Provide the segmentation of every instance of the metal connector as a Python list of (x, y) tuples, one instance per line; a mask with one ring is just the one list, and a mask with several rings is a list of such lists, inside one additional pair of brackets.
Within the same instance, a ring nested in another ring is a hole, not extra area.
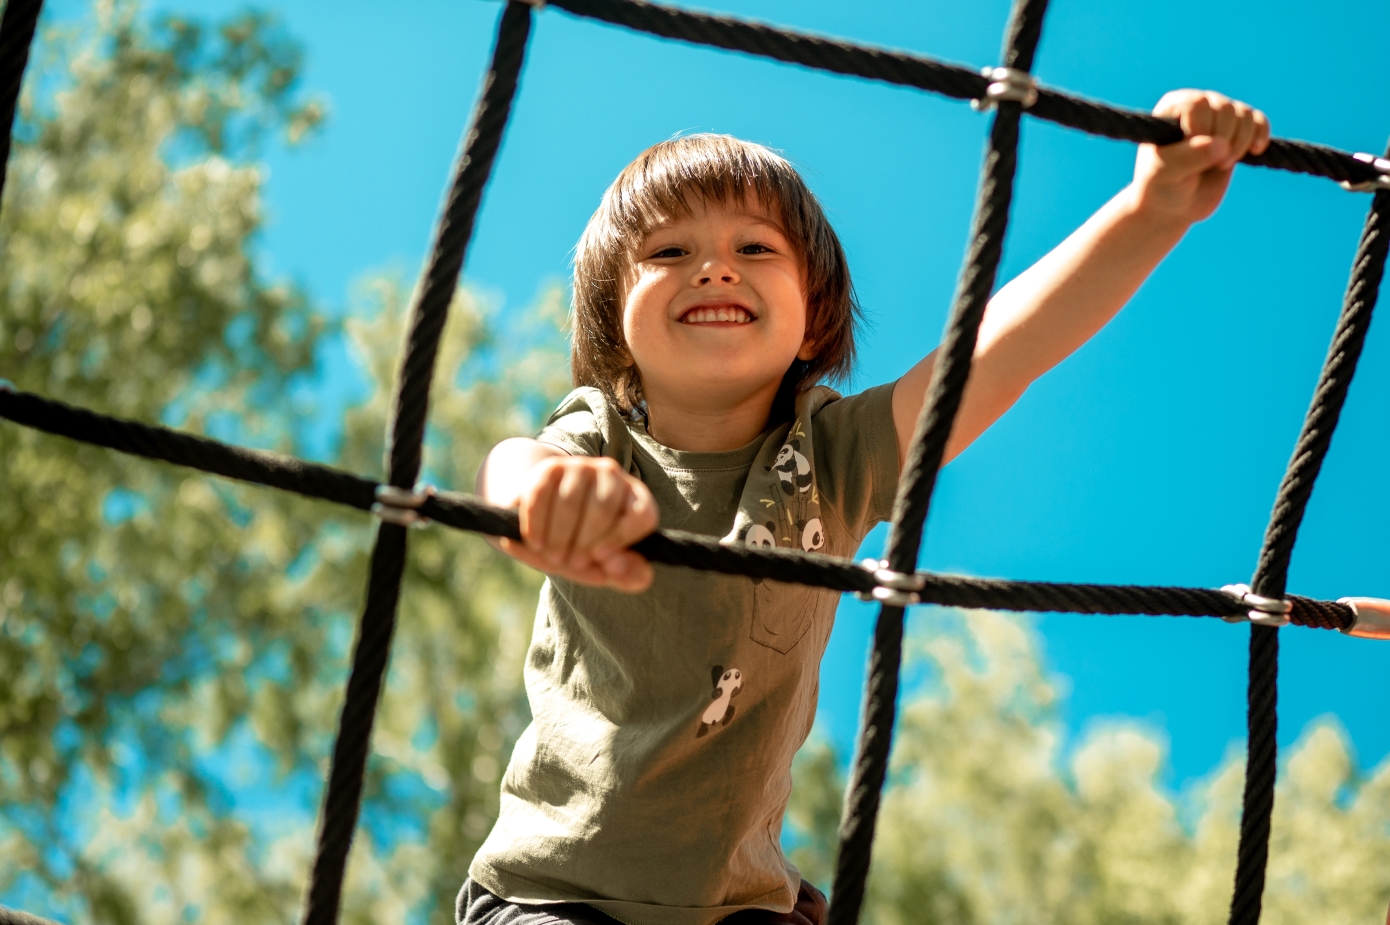
[(1293, 602), (1283, 599), (1269, 598), (1254, 594), (1248, 585), (1242, 584), (1224, 585), (1220, 590), (1244, 605), (1250, 608), (1245, 617), (1225, 617), (1225, 621), (1234, 623), (1247, 621), (1253, 624), (1264, 626), (1279, 627), (1288, 625)]
[(980, 73), (990, 80), (983, 98), (970, 101), (973, 109), (983, 112), (993, 108), (1000, 102), (1018, 102), (1025, 108), (1031, 107), (1038, 100), (1038, 90), (1036, 80), (1029, 72), (1014, 68), (1000, 67), (985, 67)]
[(1390, 191), (1390, 160), (1367, 153), (1356, 153), (1352, 155), (1355, 159), (1371, 165), (1377, 172), (1377, 176), (1372, 179), (1358, 182), (1344, 181), (1339, 181), (1339, 185), (1346, 190), (1356, 192), (1367, 192)]
[(419, 513), (419, 509), (435, 492), (434, 486), (420, 485), (414, 492), (389, 485), (378, 485), (375, 491), (376, 501), (369, 510), (382, 521), (403, 527), (419, 526), (424, 527), (431, 522)]
[(887, 560), (864, 559), (861, 566), (871, 574), (877, 585), (871, 592), (856, 592), (856, 597), (865, 601), (876, 601), (893, 606), (901, 607), (921, 603), (919, 593), (925, 585), (925, 577), (914, 573), (903, 573), (889, 570)]
[(1340, 631), (1344, 634), (1360, 638), (1390, 640), (1390, 601), (1379, 599), (1345, 597), (1338, 599), (1337, 603), (1345, 605), (1351, 608), (1355, 617), (1353, 625)]

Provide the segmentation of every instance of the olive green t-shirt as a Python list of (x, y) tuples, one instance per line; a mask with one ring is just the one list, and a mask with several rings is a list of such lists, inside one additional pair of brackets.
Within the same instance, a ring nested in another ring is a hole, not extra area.
[[(791, 788), (791, 760), (810, 732), (816, 709), (819, 670), (839, 595), (820, 589), (658, 565), (651, 589), (636, 596), (550, 578), (542, 590), (524, 674), (533, 720), (519, 739), (503, 779), (499, 820), (470, 865), (472, 880), (516, 903), (584, 902), (630, 925), (709, 925), (742, 908), (792, 909), (800, 877), (780, 849), (781, 824)], [(611, 457), (652, 489), (662, 526), (743, 542), (851, 556), (870, 527), (889, 516), (899, 472), (889, 384), (844, 399), (822, 386), (799, 395), (794, 422), (774, 427), (743, 448), (722, 452), (682, 452), (661, 446), (593, 389), (578, 388), (565, 399), (538, 439), (575, 455)]]

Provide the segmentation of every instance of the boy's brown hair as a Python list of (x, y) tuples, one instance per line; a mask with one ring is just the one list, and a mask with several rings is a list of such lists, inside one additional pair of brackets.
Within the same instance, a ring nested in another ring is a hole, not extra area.
[(795, 169), (784, 159), (764, 146), (717, 134), (696, 134), (649, 147), (621, 172), (606, 193), (578, 243), (574, 264), (574, 310), (571, 360), (574, 385), (598, 387), (630, 413), (642, 400), (639, 374), (625, 346), (622, 331), (624, 285), (632, 256), (650, 231), (661, 221), (690, 214), (690, 201), (743, 204), (751, 197), (779, 218), (782, 229), (802, 261), (807, 309), (807, 334), (817, 351), (810, 361), (795, 360), (785, 375), (774, 416), (787, 412), (796, 392), (823, 378), (842, 379), (851, 371), (855, 352), (854, 336), (860, 317), (843, 248), (819, 204)]

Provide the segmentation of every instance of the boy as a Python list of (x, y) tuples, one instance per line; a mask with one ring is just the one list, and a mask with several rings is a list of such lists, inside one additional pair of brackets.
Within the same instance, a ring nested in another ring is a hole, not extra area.
[[(857, 312), (842, 247), (813, 196), (790, 165), (765, 147), (705, 134), (655, 145), (627, 167), (610, 188), (576, 248), (572, 363), (575, 386), (537, 440), (510, 438), (491, 450), (479, 474), (478, 491), (491, 503), (519, 508), (523, 541), (500, 541), (507, 554), (547, 572), (525, 673), (534, 720), (519, 740), (503, 781), (499, 822), (474, 859), (458, 907), (465, 925), (628, 922), (637, 925), (818, 922), (825, 901), (788, 863), (778, 847), (793, 755), (812, 727), (820, 667), (838, 597), (830, 591), (652, 565), (626, 548), (661, 524), (743, 542), (852, 555), (868, 528), (889, 516), (899, 471), (932, 374), (933, 353), (894, 382), (843, 399), (815, 382), (849, 372)], [(1166, 148), (1140, 147), (1133, 182), (1050, 254), (994, 295), (983, 321), (970, 379), (945, 458), (956, 456), (1018, 399), (1030, 383), (1084, 343), (1117, 312), (1190, 226), (1216, 209), (1240, 157), (1267, 147), (1270, 127), (1262, 113), (1214, 93), (1176, 91), (1161, 99), (1154, 114), (1177, 118), (1188, 138)]]

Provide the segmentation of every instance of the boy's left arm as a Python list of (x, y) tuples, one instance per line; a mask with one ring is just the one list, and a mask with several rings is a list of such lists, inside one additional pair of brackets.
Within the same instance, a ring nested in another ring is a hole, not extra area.
[[(1187, 138), (1169, 146), (1140, 145), (1133, 181), (1065, 241), (992, 297), (981, 325), (970, 376), (942, 464), (959, 454), (1012, 405), (1033, 381), (1080, 347), (1115, 315), (1192, 224), (1208, 217), (1222, 200), (1236, 163), (1246, 154), (1264, 152), (1271, 132), (1264, 113), (1216, 93), (1182, 89), (1163, 96), (1153, 114), (1177, 119)], [(935, 350), (899, 380), (892, 396), (901, 463), (904, 459), (929, 385), (936, 356)]]

